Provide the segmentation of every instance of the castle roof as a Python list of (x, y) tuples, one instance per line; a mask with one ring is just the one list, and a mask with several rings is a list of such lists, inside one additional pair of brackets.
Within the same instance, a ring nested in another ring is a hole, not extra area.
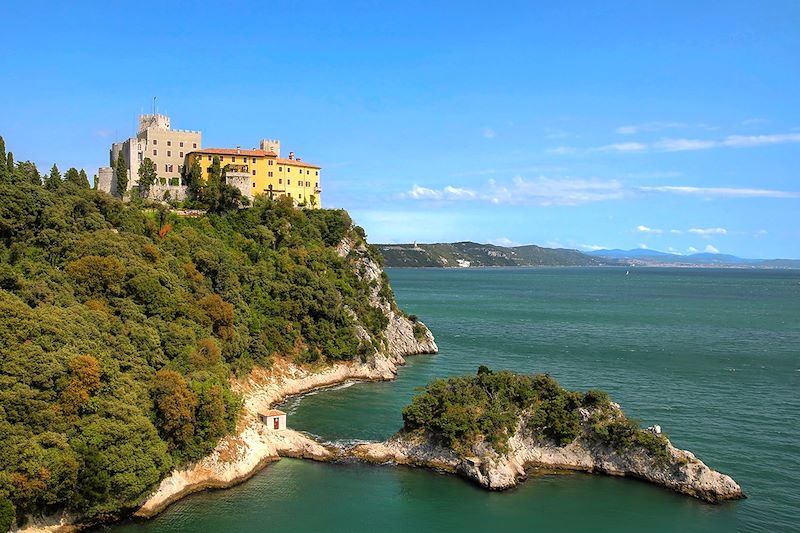
[(275, 152), (258, 149), (222, 148), (204, 148), (195, 150), (189, 153), (195, 153), (205, 155), (226, 155), (235, 156), (239, 155), (253, 157), (267, 157), (276, 158), (277, 163), (280, 164), (316, 169), (321, 169), (321, 167), (301, 160), (296, 159), (278, 158)]
[(230, 155), (234, 156), (238, 155), (264, 157), (278, 157), (274, 152), (257, 149), (224, 148), (204, 148), (195, 150), (190, 153), (208, 154), (213, 155)]

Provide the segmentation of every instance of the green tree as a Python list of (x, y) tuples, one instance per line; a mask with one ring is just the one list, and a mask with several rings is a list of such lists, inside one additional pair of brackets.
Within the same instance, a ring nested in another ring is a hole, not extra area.
[(115, 167), (115, 172), (117, 180), (117, 195), (122, 199), (127, 191), (128, 183), (128, 174), (127, 165), (121, 151), (120, 150)]
[(16, 176), (20, 182), (24, 182), (31, 183), (35, 185), (42, 185), (42, 179), (35, 164), (30, 161), (17, 162)]
[(138, 168), (138, 179), (139, 189), (142, 196), (146, 197), (150, 189), (155, 182), (157, 177), (156, 167), (152, 160), (146, 157)]
[(172, 449), (181, 448), (190, 442), (194, 434), (194, 420), (198, 402), (197, 396), (191, 391), (183, 377), (175, 371), (163, 369), (156, 373), (152, 383), (151, 392), (154, 404), (156, 417), (156, 425), (165, 439), (170, 442)]
[(51, 169), (49, 176), (45, 180), (45, 186), (48, 190), (52, 191), (56, 191), (60, 188), (62, 181), (61, 175), (58, 169), (56, 164), (54, 164)]
[(5, 142), (2, 136), (0, 136), (0, 180), (6, 177), (6, 159)]
[(77, 169), (71, 166), (64, 175), (64, 183), (71, 183), (77, 186), (80, 186), (80, 175)]
[(7, 154), (6, 165), (6, 174), (9, 175), (13, 173), (15, 167), (13, 154), (10, 150)]
[(81, 169), (79, 173), (79, 186), (84, 189), (90, 189), (91, 187), (90, 183), (89, 182), (88, 177), (84, 169)]
[(0, 532), (4, 532), (9, 531), (16, 521), (16, 515), (14, 506), (6, 497), (0, 497)]
[(183, 169), (184, 177), (184, 183), (188, 188), (191, 198), (197, 200), (202, 200), (202, 171), (199, 157), (195, 157), (188, 169), (184, 165)]

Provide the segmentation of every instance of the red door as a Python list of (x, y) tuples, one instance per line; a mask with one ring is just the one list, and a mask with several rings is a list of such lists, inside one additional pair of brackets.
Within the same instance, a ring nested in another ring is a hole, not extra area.
[(278, 421), (281, 420), (277, 417), (275, 417), (274, 420), (274, 429), (277, 430), (279, 429), (280, 422)]

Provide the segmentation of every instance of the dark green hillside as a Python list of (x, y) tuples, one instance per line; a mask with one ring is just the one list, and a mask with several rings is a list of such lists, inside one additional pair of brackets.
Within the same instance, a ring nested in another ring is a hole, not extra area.
[[(43, 185), (30, 162), (8, 167), (3, 156), (0, 177), (0, 511), (6, 516), (12, 502), (15, 516), (64, 508), (91, 516), (113, 513), (136, 504), (172, 468), (205, 455), (226, 432), (232, 431), (240, 402), (228, 387), (231, 375), (246, 373), (253, 365), (268, 366), (275, 357), (289, 357), (302, 364), (368, 356), (373, 348), (358, 341), (348, 307), (379, 344), (387, 318), (366, 303), (370, 287), (356, 276), (347, 258), (339, 258), (334, 247), (347, 235), (361, 243), (363, 235), (343, 210), (298, 210), (281, 201), (259, 203), (251, 209), (195, 218), (178, 218), (164, 210), (128, 204), (89, 189), (84, 179), (62, 180), (55, 166)], [(388, 287), (380, 293), (391, 300)]]
[(608, 264), (614, 262), (604, 258), (591, 257), (575, 250), (545, 248), (534, 245), (514, 247), (506, 247), (470, 242), (460, 242), (456, 243), (426, 244), (388, 244), (376, 245), (384, 256), (387, 267), (454, 267), (465, 266), (467, 261), (471, 267), (488, 266), (594, 266)]

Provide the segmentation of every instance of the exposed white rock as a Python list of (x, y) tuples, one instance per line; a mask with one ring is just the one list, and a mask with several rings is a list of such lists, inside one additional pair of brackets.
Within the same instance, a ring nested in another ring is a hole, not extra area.
[(491, 490), (501, 490), (513, 487), (526, 477), (526, 472), (534, 467), (553, 469), (573, 470), (638, 478), (713, 503), (745, 497), (741, 488), (731, 477), (712, 470), (690, 452), (678, 449), (668, 443), (667, 450), (669, 458), (663, 462), (642, 448), (627, 448), (621, 452), (588, 437), (588, 421), (584, 420), (584, 432), (573, 442), (565, 446), (560, 446), (535, 439), (521, 424), (508, 443), (508, 453), (500, 454), (483, 442), (473, 447), (474, 457), (459, 457), (451, 449), (438, 445), (432, 437), (402, 433), (386, 442), (365, 444), (354, 447), (349, 453), (368, 462), (405, 464), (430, 467), (460, 474)]

